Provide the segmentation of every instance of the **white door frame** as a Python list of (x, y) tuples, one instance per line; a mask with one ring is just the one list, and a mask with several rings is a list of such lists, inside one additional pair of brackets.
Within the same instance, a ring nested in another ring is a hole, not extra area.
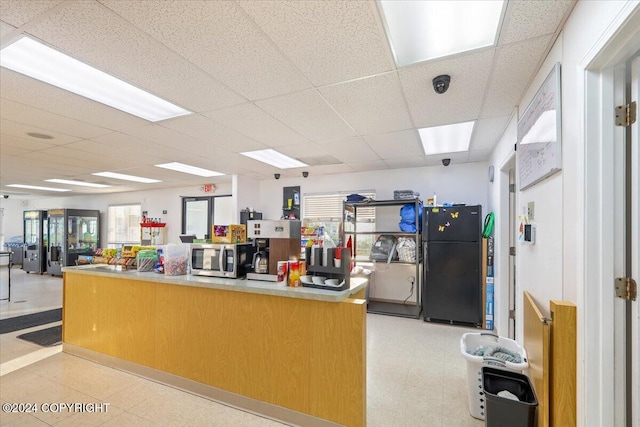
[(579, 105), (584, 105), (581, 120), (582, 139), (585, 144), (578, 149), (579, 176), (584, 182), (584, 192), (578, 196), (578, 212), (584, 213), (578, 224), (583, 230), (576, 247), (585, 248), (579, 260), (576, 273), (578, 296), (583, 309), (578, 311), (578, 426), (615, 426), (614, 374), (615, 370), (614, 349), (614, 296), (613, 287), (615, 242), (610, 227), (613, 222), (614, 184), (613, 179), (614, 155), (612, 147), (615, 139), (614, 113), (610, 110), (614, 104), (614, 68), (628, 59), (640, 47), (640, 9), (636, 3), (629, 2), (621, 11), (596, 43), (579, 64), (577, 71)]

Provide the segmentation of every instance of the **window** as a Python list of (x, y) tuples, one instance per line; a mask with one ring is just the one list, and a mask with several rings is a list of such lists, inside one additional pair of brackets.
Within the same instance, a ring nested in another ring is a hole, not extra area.
[[(344, 192), (317, 194), (306, 194), (303, 198), (303, 213), (302, 226), (309, 227), (324, 226), (324, 241), (333, 243), (336, 246), (345, 246), (346, 242), (341, 242), (342, 229), (344, 212), (343, 211), (343, 203), (347, 195), (355, 193), (352, 191), (348, 192)], [(375, 208), (367, 209), (363, 208), (358, 210), (358, 215), (357, 219), (358, 223), (357, 232), (371, 232), (375, 231)], [(359, 252), (354, 255), (359, 256), (363, 256), (367, 258), (375, 236), (369, 235), (358, 234), (356, 247)], [(375, 192), (371, 191), (363, 192), (356, 192), (367, 198), (375, 199)], [(344, 231), (352, 231), (347, 222), (347, 229)]]
[(119, 247), (126, 244), (140, 244), (141, 235), (140, 230), (140, 224), (142, 212), (141, 204), (129, 204), (127, 205), (119, 205), (109, 206), (107, 215), (108, 227), (108, 247), (112, 248)]

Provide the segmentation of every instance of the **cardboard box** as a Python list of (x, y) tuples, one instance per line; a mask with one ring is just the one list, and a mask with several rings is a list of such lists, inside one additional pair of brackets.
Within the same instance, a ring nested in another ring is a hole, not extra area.
[(247, 235), (246, 229), (246, 225), (240, 224), (233, 224), (231, 225), (212, 225), (211, 242), (214, 243), (246, 243)]

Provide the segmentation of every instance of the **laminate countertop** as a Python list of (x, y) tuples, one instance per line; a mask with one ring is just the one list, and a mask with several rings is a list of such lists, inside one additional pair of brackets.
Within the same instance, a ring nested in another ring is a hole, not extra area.
[(92, 264), (90, 265), (62, 267), (63, 273), (82, 274), (107, 277), (122, 278), (175, 285), (189, 286), (239, 292), (252, 293), (329, 302), (341, 302), (367, 287), (368, 279), (350, 277), (350, 288), (342, 291), (327, 290), (307, 287), (289, 287), (279, 283), (264, 281), (198, 276), (193, 275), (169, 276), (153, 272), (139, 272), (135, 270), (117, 270), (115, 265)]

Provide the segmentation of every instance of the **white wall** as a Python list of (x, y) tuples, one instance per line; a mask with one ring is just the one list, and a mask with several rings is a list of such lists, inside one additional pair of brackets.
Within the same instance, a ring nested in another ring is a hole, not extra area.
[[(5, 236), (23, 235), (22, 215), (25, 210), (66, 208), (85, 209), (95, 209), (101, 211), (101, 245), (106, 247), (107, 243), (107, 209), (109, 205), (140, 203), (143, 211), (148, 211), (148, 216), (154, 218), (160, 217), (167, 225), (167, 237), (168, 243), (180, 243), (179, 236), (181, 232), (182, 210), (182, 196), (202, 196), (201, 190), (197, 187), (184, 187), (179, 188), (120, 193), (111, 193), (87, 196), (61, 197), (29, 199), (19, 200), (10, 198), (6, 200), (2, 198), (2, 205), (5, 209), (4, 225), (5, 229)], [(231, 194), (231, 183), (220, 183), (213, 194), (206, 195), (226, 195)], [(162, 213), (166, 210), (167, 214)]]
[(509, 289), (509, 198), (508, 187), (509, 183), (508, 166), (511, 162), (515, 153), (514, 145), (517, 141), (517, 111), (514, 112), (506, 129), (494, 150), (490, 159), (490, 164), (494, 165), (494, 181), (490, 186), (488, 194), (488, 209), (495, 214), (494, 236), (494, 328), (497, 333), (507, 337), (508, 331)]
[(422, 201), (436, 193), (438, 203), (449, 202), (471, 205), (482, 205), (485, 214), (487, 206), (488, 165), (484, 162), (477, 163), (453, 164), (447, 167), (441, 165), (424, 167), (316, 176), (311, 175), (307, 178), (282, 178), (278, 180), (265, 180), (260, 182), (260, 206), (266, 219), (279, 219), (282, 213), (283, 187), (300, 185), (302, 194), (342, 191), (360, 191), (375, 190), (377, 200), (393, 199), (393, 190), (413, 190), (419, 192)]
[[(581, 280), (585, 264), (584, 239), (584, 220), (591, 207), (582, 205), (585, 190), (584, 163), (583, 115), (584, 109), (582, 94), (583, 70), (580, 64), (594, 46), (607, 44), (601, 40), (604, 34), (613, 34), (633, 8), (638, 9), (638, 1), (578, 1), (561, 34), (535, 77), (519, 105), (520, 112), (524, 110), (548, 74), (555, 62), (561, 62), (562, 122), (562, 171), (521, 192), (517, 192), (517, 205), (520, 210), (530, 201), (535, 202), (535, 222), (537, 226), (537, 241), (532, 247), (518, 244), (516, 260), (518, 289), (516, 322), (518, 327), (517, 335), (521, 341), (522, 331), (522, 290), (530, 290), (543, 310), (548, 311), (549, 299), (561, 299), (576, 303), (578, 314), (577, 336), (578, 358), (578, 426), (591, 425), (585, 414), (593, 412), (593, 408), (587, 408), (585, 396), (603, 393), (610, 395), (610, 390), (598, 390), (599, 384), (588, 381), (583, 367), (585, 355), (582, 351), (585, 341), (590, 339), (585, 333), (584, 301), (578, 297), (584, 294)], [(490, 162), (498, 170), (506, 159), (509, 148), (514, 143), (513, 136), (505, 135), (493, 153)], [(495, 208), (502, 207), (504, 195), (499, 189), (493, 189), (490, 198), (490, 207)], [(599, 425), (613, 425), (608, 421), (590, 419)], [(613, 409), (604, 407), (604, 413)], [(499, 268), (501, 276), (505, 269)], [(501, 292), (505, 286), (500, 285)], [(496, 250), (506, 250), (502, 247)]]
[(23, 236), (23, 225), (22, 218), (24, 208), (23, 205), (29, 201), (18, 199), (10, 196), (8, 199), (0, 198), (0, 206), (3, 210), (3, 225), (2, 230), (3, 234), (0, 238), (0, 247), (4, 250), (3, 243), (15, 236)]

